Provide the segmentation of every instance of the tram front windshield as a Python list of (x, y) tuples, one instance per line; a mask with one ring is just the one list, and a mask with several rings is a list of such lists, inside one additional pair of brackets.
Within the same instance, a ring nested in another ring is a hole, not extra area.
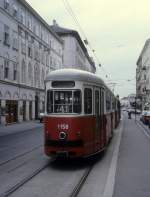
[(47, 93), (47, 113), (57, 113), (61, 114), (72, 113), (81, 113), (81, 95), (81, 91), (79, 90), (48, 90)]

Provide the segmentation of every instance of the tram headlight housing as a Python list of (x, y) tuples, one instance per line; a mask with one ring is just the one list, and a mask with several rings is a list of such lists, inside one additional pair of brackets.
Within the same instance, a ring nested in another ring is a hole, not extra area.
[(59, 133), (59, 139), (61, 140), (65, 140), (67, 138), (67, 134), (66, 133), (62, 131), (62, 132)]

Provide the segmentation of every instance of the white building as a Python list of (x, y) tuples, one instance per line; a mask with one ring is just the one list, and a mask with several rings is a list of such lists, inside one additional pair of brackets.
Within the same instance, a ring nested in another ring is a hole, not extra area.
[(136, 91), (137, 97), (141, 99), (142, 103), (142, 107), (143, 109), (144, 105), (150, 101), (150, 39), (148, 39), (145, 43), (145, 44), (142, 50), (137, 62), (136, 77)]
[(0, 120), (1, 124), (16, 122), (26, 120), (30, 120), (38, 118), (39, 112), (43, 110), (44, 106), (44, 79), (47, 73), (52, 70), (57, 69), (62, 67), (62, 59), (63, 41), (53, 32), (49, 26), (28, 3), (24, 0), (1, 0), (0, 3)]
[(86, 48), (79, 35), (77, 31), (70, 29), (63, 28), (58, 25), (54, 19), (52, 27), (50, 26), (61, 38), (64, 42), (63, 59), (63, 67), (66, 68), (72, 68), (84, 70), (94, 73), (96, 72), (96, 69), (95, 64), (93, 60), (89, 55)]

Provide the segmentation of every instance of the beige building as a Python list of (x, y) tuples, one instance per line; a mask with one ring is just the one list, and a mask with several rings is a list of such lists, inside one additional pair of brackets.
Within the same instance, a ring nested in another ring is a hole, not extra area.
[(0, 3), (0, 123), (4, 124), (29, 120), (37, 119), (39, 115), (40, 111), (44, 111), (44, 81), (46, 74), (52, 70), (62, 68), (62, 59), (63, 41), (53, 32), (49, 26), (29, 4), (24, 0), (1, 0)]
[(61, 27), (57, 24), (55, 20), (54, 19), (52, 27), (50, 26), (57, 35), (61, 37), (61, 38), (64, 42), (63, 59), (63, 67), (66, 68), (72, 68), (76, 69), (85, 70), (94, 73), (96, 72), (96, 69), (95, 64), (92, 58), (90, 57), (86, 48), (83, 41), (81, 40), (80, 36), (77, 31), (74, 30)]
[(136, 91), (137, 97), (141, 99), (142, 104), (142, 108), (149, 103), (150, 105), (150, 39), (146, 40), (145, 44), (142, 50), (137, 62), (136, 75)]

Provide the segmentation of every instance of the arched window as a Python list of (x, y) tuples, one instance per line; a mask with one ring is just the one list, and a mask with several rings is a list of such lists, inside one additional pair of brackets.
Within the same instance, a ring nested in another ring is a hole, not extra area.
[(4, 0), (4, 9), (8, 10), (10, 5), (9, 0)]
[(22, 78), (22, 83), (26, 83), (26, 65), (24, 59), (22, 61), (22, 70), (21, 68), (22, 72), (22, 75), (21, 73), (22, 76), (21, 75)]
[(18, 77), (18, 63), (16, 55), (13, 59), (13, 63), (12, 61), (13, 67), (13, 72), (12, 70), (13, 76), (13, 80), (15, 80), (16, 81)]

